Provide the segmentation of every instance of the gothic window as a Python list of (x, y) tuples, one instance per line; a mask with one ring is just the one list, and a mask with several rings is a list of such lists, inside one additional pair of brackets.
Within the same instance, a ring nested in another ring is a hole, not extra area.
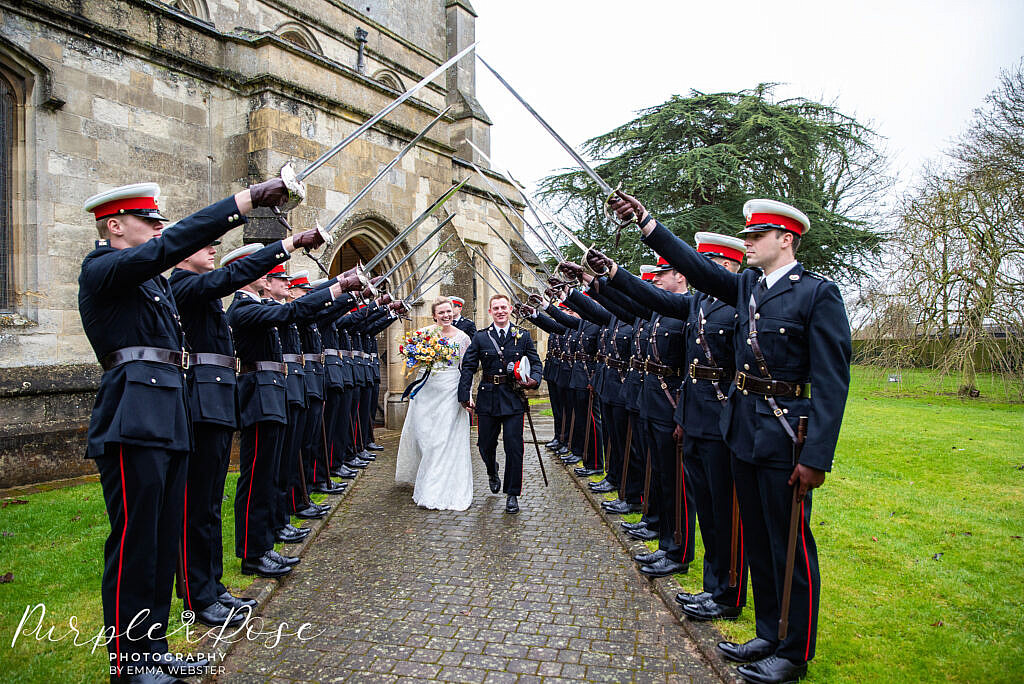
[(387, 69), (381, 69), (373, 75), (373, 78), (387, 87), (398, 92), (404, 92), (405, 88), (399, 76), (392, 71)]
[(184, 13), (206, 21), (210, 21), (208, 9), (204, 0), (169, 0), (168, 5)]
[(322, 54), (322, 50), (311, 31), (300, 24), (289, 22), (278, 27), (276, 34), (282, 39), (292, 43), (303, 49), (316, 54)]
[(13, 178), (14, 171), (13, 160), (17, 133), (17, 124), (18, 92), (10, 81), (0, 71), (0, 312), (11, 312), (14, 306), (13, 283)]

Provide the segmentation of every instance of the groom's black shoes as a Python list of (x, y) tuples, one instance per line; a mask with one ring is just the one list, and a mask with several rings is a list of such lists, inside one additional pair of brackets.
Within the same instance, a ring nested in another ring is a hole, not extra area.
[(501, 482), (497, 473), (489, 474), (489, 488), (492, 493), (498, 493), (501, 488)]
[(366, 445), (366, 450), (376, 451), (380, 451), (384, 449), (384, 447), (375, 443), (374, 441)]
[(508, 495), (505, 509), (506, 513), (511, 514), (515, 514), (519, 513), (519, 507), (516, 495)]

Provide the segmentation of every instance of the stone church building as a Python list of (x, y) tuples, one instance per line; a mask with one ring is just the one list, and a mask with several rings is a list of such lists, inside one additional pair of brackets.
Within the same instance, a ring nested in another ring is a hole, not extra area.
[[(121, 184), (153, 180), (162, 186), (161, 209), (173, 220), (272, 175), (290, 160), (299, 170), (474, 39), (476, 14), (469, 0), (25, 0), (0, 0), (0, 373), (0, 487), (95, 471), (82, 457), (85, 431), (100, 370), (82, 329), (77, 306), (77, 279), (81, 262), (96, 240), (94, 223), (81, 206), (88, 196)], [(306, 180), (308, 199), (288, 217), (297, 231), (328, 222), (395, 154), (449, 104), (454, 107), (336, 229), (334, 246), (319, 259), (332, 275), (372, 257), (453, 183), (475, 175), (466, 159), (485, 167), (468, 142), (488, 152), (490, 120), (475, 96), (475, 60), (470, 55), (416, 94)], [(472, 178), (445, 207), (457, 215), (452, 224), (461, 237), (521, 281), (521, 268), (487, 226), (488, 222), (511, 241), (513, 236), (478, 178)], [(429, 320), (429, 305), (418, 305), (411, 323), (395, 324), (379, 337), (386, 364), (380, 407), (392, 426), (405, 414), (397, 400), (407, 380), (396, 356), (400, 334)], [(466, 315), (483, 325), (490, 289), (464, 264), (423, 298), (454, 293), (467, 299)], [(271, 216), (254, 217), (245, 228), (226, 235), (221, 254), (243, 243), (281, 239), (284, 230)], [(438, 223), (431, 217), (382, 264), (393, 264)], [(320, 271), (312, 261), (297, 252), (287, 268)], [(470, 260), (454, 238), (446, 246), (456, 261)], [(495, 175), (490, 179), (511, 199), (516, 192)], [(397, 272), (403, 277), (418, 262), (415, 256)]]

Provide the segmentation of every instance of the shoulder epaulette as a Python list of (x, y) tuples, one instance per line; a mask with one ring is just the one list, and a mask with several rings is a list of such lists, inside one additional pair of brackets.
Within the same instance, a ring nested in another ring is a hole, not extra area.
[(818, 279), (824, 281), (828, 282), (832, 282), (831, 279), (823, 275), (805, 269), (804, 274)]

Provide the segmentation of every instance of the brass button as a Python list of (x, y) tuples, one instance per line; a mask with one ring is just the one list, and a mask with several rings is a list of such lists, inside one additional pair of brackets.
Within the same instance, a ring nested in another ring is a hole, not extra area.
[(749, 370), (750, 368), (749, 364), (744, 364), (744, 368), (745, 370)]
[(219, 382), (221, 381), (221, 377), (220, 376), (216, 376), (216, 378), (215, 378), (217, 382)]
[(151, 378), (151, 383), (155, 384), (156, 383), (156, 379), (155, 378)]
[(744, 395), (748, 395), (748, 390), (742, 390)]
[(786, 332), (784, 327), (780, 327), (779, 332), (783, 334)]
[(784, 408), (783, 411), (784, 414), (788, 414), (789, 411), (788, 408)]
[(756, 320), (760, 319), (760, 315), (759, 313), (755, 313), (754, 316), (755, 320)]
[(154, 296), (154, 301), (158, 302), (160, 301), (160, 297), (158, 296)]

